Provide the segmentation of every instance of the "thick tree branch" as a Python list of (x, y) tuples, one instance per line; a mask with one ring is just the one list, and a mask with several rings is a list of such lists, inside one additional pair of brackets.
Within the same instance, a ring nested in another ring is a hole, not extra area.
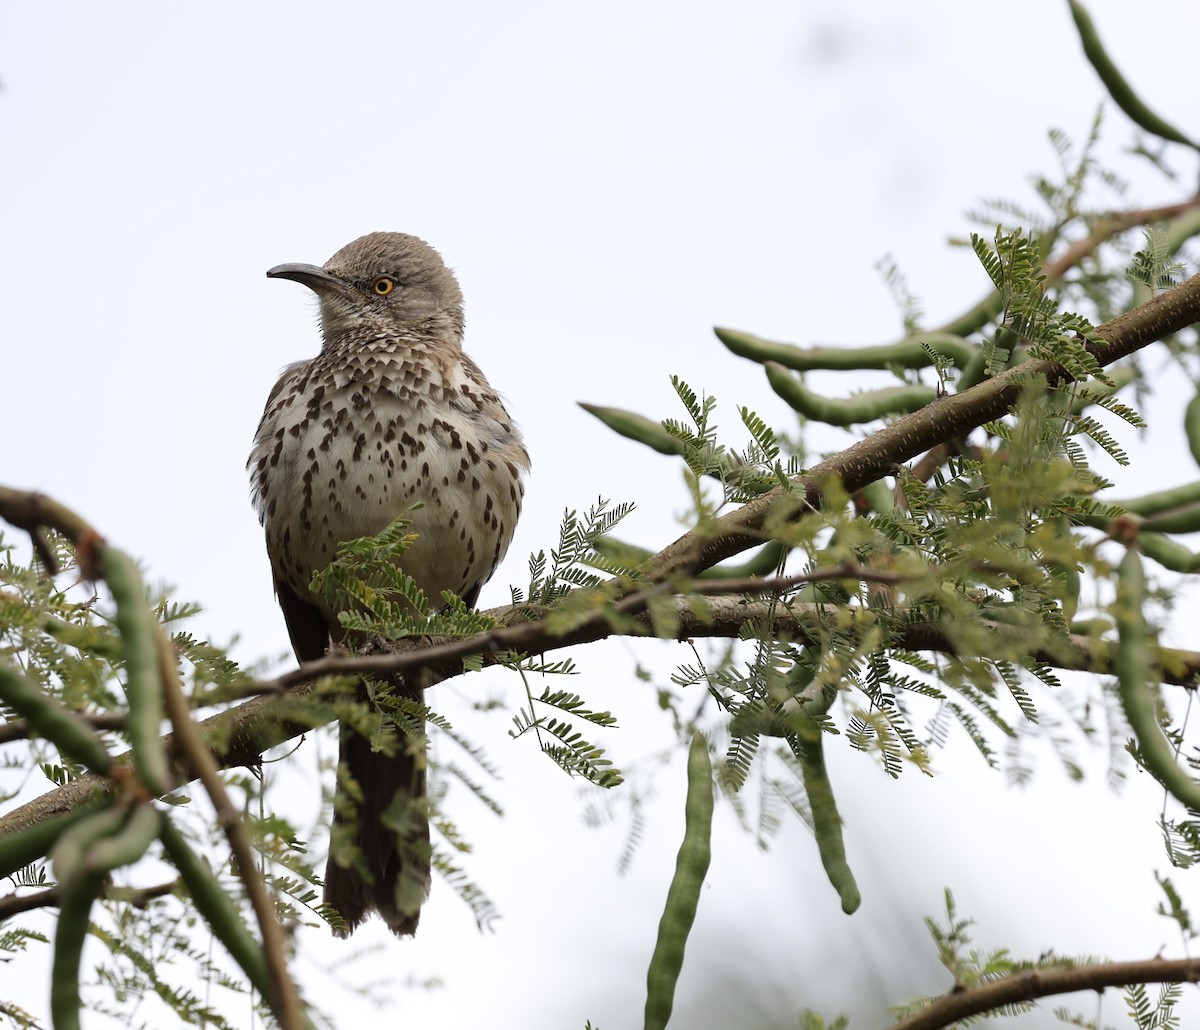
[[(1180, 216), (1195, 212), (1200, 206), (1200, 194), (1184, 201), (1155, 207), (1110, 212), (1100, 216), (1093, 222), (1091, 231), (1087, 236), (1072, 243), (1061, 253), (1043, 263), (1042, 274), (1051, 282), (1058, 281), (1113, 237), (1132, 228), (1180, 218)], [(913, 476), (922, 481), (927, 481), (953, 451), (955, 445), (950, 441), (943, 441), (928, 451), (912, 468)], [(1181, 235), (1192, 236), (1190, 224)]]
[[(940, 397), (924, 408), (863, 439), (808, 470), (800, 479), (804, 495), (788, 494), (780, 487), (729, 513), (683, 535), (647, 563), (652, 575), (693, 575), (759, 543), (768, 519), (795, 518), (820, 506), (826, 484), (837, 481), (845, 491), (854, 492), (892, 472), (896, 466), (948, 440), (954, 439), (1006, 414), (1017, 401), (1022, 383), (1034, 376), (1043, 376), (1053, 385), (1070, 380), (1062, 365), (1042, 360), (1028, 360), (961, 393)], [(1088, 347), (1100, 365), (1108, 365), (1152, 343), (1200, 321), (1200, 273), (1164, 294), (1097, 327), (1105, 343)], [(782, 509), (785, 500), (793, 506), (790, 511)]]
[[(689, 600), (670, 600), (675, 591), (667, 581), (686, 578), (762, 541), (768, 521), (794, 519), (819, 507), (826, 484), (835, 482), (852, 492), (893, 471), (898, 464), (1005, 414), (1016, 401), (1023, 381), (1037, 374), (1056, 384), (1069, 378), (1061, 364), (1034, 360), (1017, 366), (962, 393), (943, 397), (808, 470), (799, 482), (804, 492), (777, 489), (680, 537), (646, 562), (642, 570), (658, 585), (639, 590), (583, 617), (570, 629), (552, 631), (518, 607), (491, 611), (503, 627), (468, 639), (424, 645), (402, 640), (391, 654), (352, 659), (328, 658), (307, 665), (263, 686), (284, 696), (260, 697), (199, 724), (221, 766), (252, 765), (264, 750), (333, 719), (332, 710), (298, 704), (319, 676), (377, 674), (424, 666), (446, 676), (461, 673), (463, 657), (511, 651), (534, 654), (613, 636), (613, 616), (638, 620), (650, 629), (646, 613), (652, 604), (673, 603), (681, 637), (705, 635), (720, 622), (716, 612), (734, 613), (739, 627), (749, 618), (753, 603), (725, 598), (708, 600), (712, 621), (696, 620)], [(1107, 365), (1200, 320), (1200, 279), (1199, 275), (1097, 329), (1105, 343), (1090, 347), (1099, 364)], [(0, 488), (0, 517), (29, 530), (44, 524), (60, 530), (80, 544), (95, 532), (84, 521), (44, 496)], [(86, 775), (0, 818), (0, 833), (23, 829), (111, 790), (109, 781)], [(950, 641), (936, 626), (906, 628), (911, 649), (950, 650)], [(1081, 668), (1108, 671), (1106, 648), (1077, 637), (1075, 653)], [(1171, 659), (1169, 674), (1164, 656), (1164, 679), (1195, 684), (1197, 664), (1189, 658)], [(178, 783), (196, 778), (197, 770), (182, 757), (172, 735), (165, 740)], [(801, 634), (803, 606), (793, 605), (797, 636)], [(729, 623), (723, 635), (736, 635)], [(1045, 656), (1053, 665), (1064, 659)]]
[(951, 1026), (968, 1017), (985, 1013), (1016, 1003), (1033, 1001), (1039, 998), (1087, 990), (1097, 990), (1143, 983), (1194, 983), (1200, 981), (1200, 958), (1169, 960), (1156, 958), (1142, 961), (1102, 963), (1068, 968), (1028, 970), (1011, 976), (963, 989), (956, 988), (921, 1011), (892, 1025), (891, 1030), (937, 1030)]
[[(430, 668), (443, 680), (462, 674), (466, 657), (481, 656), (492, 664), (498, 652), (543, 653), (612, 636), (643, 631), (651, 637), (649, 615), (635, 616), (636, 629), (616, 630), (604, 619), (591, 620), (570, 634), (552, 635), (540, 621), (526, 621), (461, 640), (428, 643), (414, 639), (391, 643), (389, 653), (350, 657), (332, 656), (305, 664), (278, 677), (256, 683), (253, 688), (263, 695), (199, 722), (198, 727), (220, 767), (254, 766), (264, 751), (333, 720), (333, 708), (314, 705), (314, 687), (322, 678), (379, 675)], [(772, 619), (775, 632), (800, 642), (818, 641), (830, 606), (795, 602), (785, 604), (734, 596), (707, 597), (699, 613), (694, 597), (672, 598), (669, 613), (676, 624), (676, 639), (739, 637), (746, 622)], [(88, 774), (48, 792), (0, 818), (0, 835), (26, 829), (113, 791), (111, 780)], [(1068, 647), (1054, 653), (1036, 652), (1030, 657), (1057, 668), (1110, 675), (1115, 645), (1080, 635), (1070, 635)], [(928, 623), (910, 623), (890, 634), (889, 646), (907, 650), (955, 654), (954, 643), (945, 628)], [(1200, 684), (1200, 652), (1162, 648), (1155, 654), (1163, 682), (1189, 686)], [(166, 735), (164, 743), (177, 783), (196, 779), (198, 771), (182, 753), (173, 733)], [(502, 607), (487, 614), (512, 618), (514, 610)], [(859, 617), (869, 624), (879, 617), (865, 609)], [(128, 765), (132, 757), (127, 753), (118, 757), (117, 765)], [(0, 868), (0, 877), (13, 871)]]

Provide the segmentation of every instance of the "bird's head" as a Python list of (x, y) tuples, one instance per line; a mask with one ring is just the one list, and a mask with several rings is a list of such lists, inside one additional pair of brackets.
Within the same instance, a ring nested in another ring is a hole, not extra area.
[(463, 301), (458, 283), (435, 249), (416, 237), (402, 233), (378, 232), (360, 237), (337, 252), (323, 267), (299, 263), (278, 264), (267, 272), (268, 277), (291, 279), (310, 287), (319, 297), (322, 332), (326, 344), (332, 344), (349, 331), (372, 330), (378, 331), (415, 330), (423, 335), (461, 338), (463, 327)]

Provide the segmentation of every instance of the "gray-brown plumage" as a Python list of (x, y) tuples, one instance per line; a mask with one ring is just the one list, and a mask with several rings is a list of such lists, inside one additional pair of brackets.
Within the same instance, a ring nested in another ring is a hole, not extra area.
[[(309, 590), (310, 577), (333, 560), (338, 543), (379, 532), (418, 501), (424, 506), (408, 514), (418, 538), (401, 563), (430, 600), (449, 589), (472, 605), (508, 548), (520, 510), (529, 458), (520, 434), (481, 371), (461, 349), (463, 318), (461, 289), (435, 250), (419, 239), (401, 233), (372, 233), (345, 246), (322, 267), (290, 263), (270, 269), (268, 276), (295, 280), (313, 289), (320, 302), (322, 350), (315, 358), (287, 366), (270, 394), (248, 463), (254, 502), (262, 522), (277, 595), (298, 660), (313, 660), (345, 637), (332, 610)], [(332, 847), (326, 870), (326, 900), (353, 930), (370, 910), (377, 910), (397, 935), (414, 933), (430, 878), (423, 741), (405, 738), (394, 757), (372, 750), (368, 740), (343, 728), (340, 743), (341, 774), (349, 774), (363, 794), (356, 817), (341, 799), (339, 823), (352, 823), (363, 863), (358, 867)], [(420, 700), (421, 688), (398, 683), (397, 688)]]

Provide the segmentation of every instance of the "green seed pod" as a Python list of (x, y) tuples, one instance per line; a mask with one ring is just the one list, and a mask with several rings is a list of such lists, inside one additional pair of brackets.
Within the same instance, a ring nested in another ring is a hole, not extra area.
[(822, 864), (831, 883), (838, 892), (844, 913), (851, 914), (861, 905), (861, 895), (852, 871), (846, 861), (842, 823), (825, 762), (823, 746), (823, 732), (818, 721), (829, 709), (834, 695), (828, 691), (828, 697), (815, 700), (793, 713), (792, 720), (798, 745), (797, 753), (813, 822), (813, 828)]
[(1189, 573), (1200, 569), (1200, 556), (1172, 538), (1155, 532), (1140, 533), (1138, 538), (1139, 546), (1144, 554), (1166, 568), (1176, 572)]
[(1190, 401), (1185, 410), (1184, 426), (1189, 448), (1195, 462), (1200, 466), (1200, 392)]
[[(971, 308), (942, 326), (935, 332), (952, 336), (967, 337), (981, 329), (1001, 313), (1004, 301), (999, 292), (993, 290)], [(981, 352), (982, 348), (972, 344), (972, 361), (975, 354)]]
[(101, 840), (118, 832), (126, 821), (129, 811), (125, 805), (111, 803), (108, 807), (93, 812), (64, 830), (50, 850), (49, 855), (55, 879), (62, 885), (70, 884), (84, 872), (85, 857), (91, 847)]
[(892, 512), (895, 508), (895, 489), (887, 484), (884, 480), (880, 479), (866, 485), (859, 491), (869, 508), (871, 512), (882, 514)]
[(51, 1013), (54, 1030), (80, 1030), (80, 1005), (79, 986), (82, 951), (90, 926), (90, 911), (104, 884), (104, 874), (90, 873), (78, 877), (60, 891), (59, 917), (56, 926), (51, 978)]
[(176, 868), (198, 911), (214, 934), (223, 944), (257, 990), (267, 999), (274, 996), (265, 958), (261, 947), (245, 924), (238, 910), (206, 862), (198, 856), (168, 818), (162, 818), (160, 837), (167, 856)]
[(90, 926), (90, 912), (111, 870), (139, 861), (158, 834), (161, 816), (150, 804), (138, 804), (131, 810), (125, 805), (116, 805), (90, 813), (64, 831), (51, 850), (52, 869), (60, 885), (60, 911), (56, 929), (51, 988), (51, 1009), (55, 1030), (79, 1027), (80, 1000), (78, 990), (82, 951)]
[(816, 347), (802, 348), (794, 345), (769, 341), (747, 333), (718, 327), (714, 331), (720, 341), (734, 354), (760, 363), (775, 362), (796, 371), (823, 370), (856, 371), (854, 370), (901, 368), (917, 369), (931, 366), (932, 362), (922, 343), (938, 354), (947, 357), (958, 367), (964, 366), (973, 356), (977, 348), (959, 335), (947, 332), (928, 332), (891, 344), (862, 347)]
[(678, 456), (684, 454), (685, 444), (673, 436), (661, 425), (639, 414), (614, 407), (605, 407), (579, 402), (582, 408), (599, 419), (612, 430), (628, 438), (644, 444), (663, 454)]
[(970, 361), (966, 364), (954, 385), (955, 393), (961, 393), (981, 383), (986, 378), (988, 355), (986, 348), (980, 347)]
[(21, 672), (6, 665), (0, 665), (0, 698), (26, 720), (37, 734), (52, 743), (64, 754), (100, 775), (107, 775), (111, 768), (113, 760), (96, 734), (55, 698), (47, 695)]
[[(727, 579), (769, 575), (777, 568), (785, 547), (778, 541), (768, 541), (750, 558), (738, 565), (718, 565), (705, 570), (698, 575), (698, 579)], [(594, 546), (598, 553), (628, 569), (635, 570), (654, 553), (649, 549), (607, 536), (602, 536), (595, 541)]]
[(0, 876), (9, 876), (17, 870), (47, 855), (67, 829), (91, 815), (108, 802), (99, 802), (93, 799), (74, 810), (45, 820), (21, 830), (0, 835)]
[(1200, 503), (1186, 507), (1147, 517), (1141, 529), (1148, 531), (1166, 533), (1187, 533), (1200, 531)]
[(1073, 635), (1089, 637), (1102, 638), (1114, 628), (1111, 620), (1105, 617), (1095, 617), (1087, 619), (1072, 621), (1069, 625), (1069, 632)]
[(1073, 566), (1053, 562), (1048, 568), (1048, 572), (1055, 585), (1064, 620), (1069, 624), (1074, 618), (1077, 611), (1082, 582), (1079, 570)]
[(1156, 136), (1192, 147), (1197, 146), (1186, 135), (1149, 109), (1136, 93), (1112, 61), (1104, 47), (1088, 11), (1078, 0), (1069, 0), (1071, 10), (1086, 56), (1114, 101), (1134, 123)]
[(736, 579), (770, 575), (777, 569), (785, 548), (780, 541), (770, 541), (763, 546), (750, 558), (744, 562), (736, 565), (718, 565), (702, 571), (697, 578), (702, 579)]
[(1128, 499), (1111, 500), (1107, 502), (1121, 507), (1131, 513), (1147, 517), (1200, 502), (1200, 480), (1184, 485)]
[(1095, 382), (1090, 382), (1075, 389), (1070, 408), (1074, 414), (1080, 414), (1093, 404), (1116, 393), (1134, 380), (1135, 372), (1131, 366), (1119, 366), (1121, 367), (1105, 369), (1112, 383), (1111, 385)]
[(908, 413), (918, 410), (933, 401), (937, 395), (936, 389), (918, 384), (887, 388), (861, 393), (848, 398), (829, 398), (809, 390), (797, 378), (777, 362), (765, 362), (765, 370), (772, 389), (796, 411), (813, 420), (836, 426), (847, 426), (874, 421), (886, 415)]
[(711, 858), (710, 845), (714, 803), (711, 763), (706, 740), (698, 731), (693, 737), (688, 756), (688, 786), (685, 810), (685, 834), (677, 858), (676, 869), (668, 894), (647, 976), (647, 997), (644, 1022), (645, 1030), (661, 1030), (667, 1026), (673, 1007), (674, 992), (683, 961), (686, 942), (695, 918), (699, 897)]
[(158, 625), (145, 599), (140, 575), (131, 559), (118, 549), (105, 546), (101, 558), (103, 574), (116, 604), (116, 625), (123, 641), (126, 670), (126, 692), (129, 705), (128, 730), (138, 778), (153, 795), (161, 796), (171, 788), (169, 767), (161, 740), (163, 716), (163, 686), (159, 661), (159, 648), (162, 642)]
[(1186, 211), (1165, 223), (1163, 227), (1163, 235), (1162, 242), (1165, 252), (1174, 255), (1182, 246), (1187, 241), (1200, 233), (1200, 208), (1193, 208)]
[(161, 826), (161, 815), (150, 803), (143, 803), (135, 806), (117, 833), (97, 839), (87, 848), (83, 857), (83, 866), (87, 873), (107, 873), (114, 869), (134, 864), (142, 857), (159, 834)]
[(609, 536), (601, 536), (594, 541), (593, 545), (597, 553), (609, 559), (621, 568), (629, 570), (636, 570), (655, 553), (649, 549)]
[(1118, 642), (1114, 663), (1120, 699), (1126, 717), (1135, 736), (1144, 767), (1162, 784), (1166, 791), (1190, 809), (1200, 810), (1200, 784), (1176, 763), (1173, 749), (1159, 725), (1152, 646), (1143, 613), (1146, 589), (1142, 560), (1135, 547), (1130, 547), (1118, 568), (1116, 596), (1113, 613), (1117, 624)]

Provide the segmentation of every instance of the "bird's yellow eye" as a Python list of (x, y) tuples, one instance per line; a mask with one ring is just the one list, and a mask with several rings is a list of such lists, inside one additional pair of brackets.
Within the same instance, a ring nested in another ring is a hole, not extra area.
[(374, 293), (380, 296), (386, 296), (393, 292), (396, 284), (394, 279), (386, 276), (380, 276), (373, 281), (372, 285), (372, 289)]

